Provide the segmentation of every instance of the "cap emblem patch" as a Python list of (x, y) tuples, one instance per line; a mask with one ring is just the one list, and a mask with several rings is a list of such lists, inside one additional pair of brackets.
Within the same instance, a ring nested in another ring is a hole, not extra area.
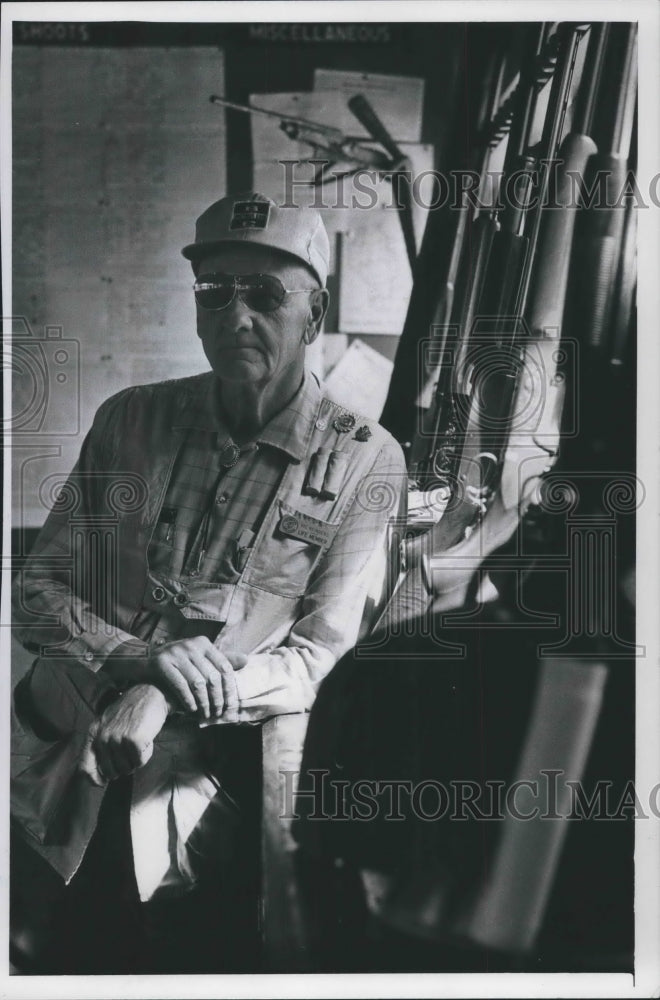
[(268, 224), (270, 205), (266, 202), (249, 201), (245, 202), (238, 202), (234, 204), (229, 228), (230, 230), (245, 229), (266, 229)]

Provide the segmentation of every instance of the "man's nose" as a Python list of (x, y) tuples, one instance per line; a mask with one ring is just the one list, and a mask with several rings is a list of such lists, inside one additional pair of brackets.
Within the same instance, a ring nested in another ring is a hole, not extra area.
[(253, 311), (245, 304), (243, 300), (236, 291), (232, 300), (226, 308), (217, 313), (222, 328), (231, 331), (243, 329), (250, 329), (253, 324)]

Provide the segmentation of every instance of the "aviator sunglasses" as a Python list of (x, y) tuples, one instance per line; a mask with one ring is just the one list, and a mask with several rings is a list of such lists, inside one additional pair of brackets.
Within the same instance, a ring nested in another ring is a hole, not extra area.
[(214, 311), (223, 310), (229, 306), (237, 294), (247, 307), (257, 312), (264, 313), (273, 312), (281, 306), (286, 295), (317, 290), (313, 288), (287, 289), (277, 277), (267, 274), (235, 275), (219, 273), (201, 275), (193, 285), (196, 302), (202, 309)]

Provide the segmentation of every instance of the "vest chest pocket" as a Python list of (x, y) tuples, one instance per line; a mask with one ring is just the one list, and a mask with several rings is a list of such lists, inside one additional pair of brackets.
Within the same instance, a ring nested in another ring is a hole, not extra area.
[(243, 578), (245, 582), (264, 590), (285, 596), (296, 597), (304, 594), (310, 577), (323, 553), (330, 547), (340, 524), (326, 521), (294, 508), (281, 501), (270, 516), (263, 535), (258, 540), (249, 560)]
[[(159, 518), (154, 527), (153, 535), (151, 537), (152, 542), (157, 542), (163, 545), (174, 545), (174, 532), (176, 528), (176, 517), (167, 516)], [(176, 511), (171, 512), (176, 515)], [(170, 511), (165, 512), (169, 515)]]

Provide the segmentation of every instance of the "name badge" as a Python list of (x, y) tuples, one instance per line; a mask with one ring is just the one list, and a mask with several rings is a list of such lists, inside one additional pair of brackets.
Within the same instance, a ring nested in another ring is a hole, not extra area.
[(331, 542), (337, 529), (338, 525), (324, 521), (298, 511), (285, 512), (280, 519), (278, 526), (281, 533), (289, 537), (316, 545), (327, 548)]

